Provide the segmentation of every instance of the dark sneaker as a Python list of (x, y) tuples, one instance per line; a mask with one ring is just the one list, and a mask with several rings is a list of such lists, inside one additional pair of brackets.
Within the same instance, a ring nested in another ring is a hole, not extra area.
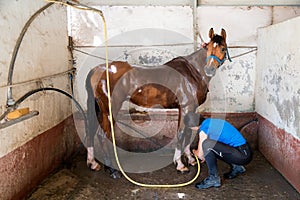
[(200, 189), (204, 189), (212, 187), (220, 187), (221, 185), (220, 177), (219, 176), (215, 176), (211, 175), (207, 177), (207, 178), (200, 182), (195, 185), (196, 188)]
[(236, 177), (240, 174), (242, 174), (247, 170), (242, 166), (236, 165), (232, 165), (231, 170), (229, 172), (225, 173), (224, 174), (224, 178), (227, 179), (232, 179)]

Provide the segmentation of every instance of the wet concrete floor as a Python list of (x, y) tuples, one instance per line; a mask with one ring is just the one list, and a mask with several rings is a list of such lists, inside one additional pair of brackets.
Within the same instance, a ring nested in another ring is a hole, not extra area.
[[(207, 168), (205, 164), (201, 164), (201, 174), (195, 182), (187, 186), (175, 188), (148, 188), (134, 185), (128, 181), (123, 177), (117, 180), (110, 178), (109, 173), (102, 168), (99, 172), (92, 171), (87, 168), (85, 159), (86, 155), (82, 152), (73, 159), (71, 166), (62, 166), (41, 183), (32, 194), (28, 195), (28, 200), (62, 200), (105, 199), (132, 199), (153, 200), (166, 199), (170, 200), (175, 199), (270, 199), (274, 200), (291, 199), (300, 199), (300, 195), (284, 178), (278, 171), (274, 169), (258, 151), (255, 151), (253, 160), (250, 164), (246, 166), (247, 171), (246, 173), (231, 180), (224, 180), (222, 177), (222, 186), (219, 188), (214, 188), (199, 190), (194, 187), (195, 183), (200, 181), (207, 176)], [(138, 182), (153, 184), (171, 184), (187, 182), (193, 178), (197, 171), (197, 167), (190, 167), (191, 171), (186, 174), (178, 174), (175, 169), (175, 165), (171, 164), (164, 168), (151, 173), (135, 174), (128, 174), (131, 178)], [(228, 171), (229, 167), (225, 163), (218, 161), (220, 175)]]

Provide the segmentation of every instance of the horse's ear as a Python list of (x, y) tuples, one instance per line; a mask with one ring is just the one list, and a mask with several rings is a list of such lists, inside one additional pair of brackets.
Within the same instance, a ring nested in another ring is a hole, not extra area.
[(209, 36), (211, 40), (214, 36), (214, 31), (212, 27), (209, 32)]
[(222, 38), (223, 37), (225, 44), (226, 42), (226, 32), (222, 27), (221, 34)]

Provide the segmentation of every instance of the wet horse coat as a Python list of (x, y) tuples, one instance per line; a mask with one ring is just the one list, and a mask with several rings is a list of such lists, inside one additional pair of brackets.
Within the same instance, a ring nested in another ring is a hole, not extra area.
[[(226, 48), (226, 44), (225, 40), (226, 36), (222, 29), (222, 37), (214, 34), (211, 28), (209, 35), (211, 36), (212, 46), (208, 46), (197, 51), (188, 56), (178, 57), (160, 66), (154, 67), (145, 67), (131, 66), (130, 63), (117, 61), (109, 64), (109, 75), (111, 94), (112, 108), (114, 120), (112, 123), (116, 123), (115, 119), (119, 112), (124, 101), (128, 100), (137, 105), (148, 108), (154, 107), (173, 108), (179, 108), (179, 114), (178, 133), (177, 137), (178, 141), (173, 160), (177, 162), (177, 170), (184, 172), (188, 170), (181, 161), (181, 157), (183, 149), (191, 165), (197, 164), (191, 154), (189, 147), (190, 137), (191, 131), (184, 127), (183, 118), (189, 112), (194, 112), (197, 107), (205, 102), (208, 89), (208, 84), (211, 78), (214, 74), (214, 70), (222, 64), (218, 60), (225, 59), (225, 54), (216, 58), (218, 52), (214, 52), (217, 44)], [(105, 70), (105, 65), (101, 65), (91, 70), (86, 80), (86, 87), (88, 94), (88, 111), (87, 111), (89, 123), (88, 165), (97, 170), (99, 167), (93, 157), (93, 138), (97, 131), (100, 132), (101, 137), (111, 137), (108, 103), (107, 81)], [(111, 150), (106, 144), (102, 143), (103, 151), (105, 155)], [(110, 165), (109, 157), (104, 164)], [(112, 168), (110, 172), (114, 172)], [(208, 61), (211, 64), (207, 65)]]

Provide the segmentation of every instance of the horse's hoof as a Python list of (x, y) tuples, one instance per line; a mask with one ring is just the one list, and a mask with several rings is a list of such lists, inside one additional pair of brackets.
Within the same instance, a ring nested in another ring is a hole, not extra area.
[(88, 162), (87, 165), (90, 170), (95, 171), (99, 171), (101, 169), (101, 165), (99, 164), (95, 161), (93, 162)]
[(105, 173), (107, 170), (110, 174), (110, 177), (114, 179), (118, 179), (122, 177), (121, 173), (118, 171), (112, 168), (105, 165), (104, 164), (104, 169)]
[(112, 173), (111, 172), (110, 177), (114, 179), (118, 179), (122, 177), (122, 175), (117, 171), (116, 171)]
[(177, 169), (177, 171), (178, 173), (183, 174), (191, 172), (190, 171), (187, 167), (183, 167), (179, 169)]
[(100, 171), (101, 167), (99, 164), (94, 166), (91, 164), (88, 166), (91, 171)]
[(198, 165), (197, 164), (197, 162), (195, 161), (193, 161), (188, 164), (192, 166)]

